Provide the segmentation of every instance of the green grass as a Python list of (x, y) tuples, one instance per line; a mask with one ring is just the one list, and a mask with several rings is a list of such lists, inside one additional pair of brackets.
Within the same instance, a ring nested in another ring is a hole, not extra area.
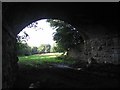
[(47, 65), (52, 63), (56, 63), (61, 64), (59, 63), (64, 63), (69, 64), (74, 62), (70, 60), (71, 61), (68, 60), (66, 61), (63, 59), (57, 57), (60, 57), (62, 53), (48, 53), (46, 54), (39, 54), (27, 56), (21, 56), (17, 57), (19, 58), (19, 63), (18, 61), (19, 65), (25, 65), (35, 67), (39, 67), (43, 65)]

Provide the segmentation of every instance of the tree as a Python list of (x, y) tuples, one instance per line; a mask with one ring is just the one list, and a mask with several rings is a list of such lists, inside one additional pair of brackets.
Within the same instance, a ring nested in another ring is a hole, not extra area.
[(32, 54), (38, 54), (38, 48), (37, 47), (33, 47), (32, 50)]
[(27, 43), (25, 42), (29, 39), (29, 35), (24, 31), (22, 36), (18, 35), (17, 34), (17, 38), (15, 39), (17, 39), (17, 43)]
[(29, 28), (36, 28), (38, 24), (37, 20), (36, 22), (34, 22), (27, 26)]
[(48, 19), (47, 22), (49, 22), (51, 27), (54, 27), (52, 28), (56, 29), (56, 33), (54, 33), (54, 40), (56, 41), (57, 45), (57, 47), (62, 48), (63, 51), (64, 49), (64, 53), (66, 50), (67, 52), (72, 48), (77, 48), (78, 45), (82, 42), (83, 42), (83, 40), (81, 36), (80, 35), (79, 31), (77, 30), (71, 25), (67, 23), (66, 23), (63, 21), (58, 20)]
[(38, 48), (39, 53), (44, 53), (45, 51), (45, 45), (43, 44), (41, 44)]
[(29, 44), (25, 43), (18, 42), (17, 45), (17, 55), (21, 56), (22, 55), (31, 55), (31, 47), (27, 45)]
[(45, 47), (46, 52), (49, 53), (50, 53), (51, 45), (50, 44), (46, 44)]
[(62, 46), (58, 45), (58, 43), (55, 43), (52, 48), (52, 52), (64, 52), (64, 48), (63, 50)]
[[(27, 43), (26, 43), (29, 38), (29, 34), (28, 36), (27, 32), (23, 31), (23, 35), (21, 36), (18, 34), (16, 38), (17, 40), (17, 45), (16, 43), (17, 51), (18, 55), (29, 55), (39, 53), (37, 51), (37, 47), (33, 47), (32, 50), (30, 46), (29, 47)], [(36, 28), (38, 23), (36, 22), (38, 21), (34, 22), (26, 27), (30, 28)]]
[(50, 53), (51, 45), (49, 44), (41, 44), (38, 48), (39, 53)]

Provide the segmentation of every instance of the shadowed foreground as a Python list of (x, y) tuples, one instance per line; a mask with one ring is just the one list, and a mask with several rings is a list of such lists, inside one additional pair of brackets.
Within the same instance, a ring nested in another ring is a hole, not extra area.
[[(85, 68), (87, 69), (76, 68), (66, 67), (62, 67), (55, 65), (49, 65), (48, 67), (44, 68), (39, 68), (41, 69), (35, 68), (20, 68), (18, 79), (14, 87), (17, 88), (94, 88), (105, 87), (114, 88), (119, 87), (118, 76), (118, 74), (116, 70), (114, 73), (110, 73), (109, 70), (106, 74), (103, 70), (103, 72), (94, 71), (96, 70), (92, 69), (94, 67)], [(99, 67), (95, 67), (98, 69), (99, 69)], [(116, 67), (117, 69), (119, 68), (117, 67)]]

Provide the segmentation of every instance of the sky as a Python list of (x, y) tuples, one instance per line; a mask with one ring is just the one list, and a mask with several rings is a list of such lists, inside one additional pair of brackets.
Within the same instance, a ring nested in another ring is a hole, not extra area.
[(27, 42), (29, 46), (33, 47), (34, 46), (39, 47), (41, 43), (42, 44), (50, 44), (52, 46), (55, 42), (53, 39), (53, 34), (56, 30), (51, 27), (50, 28), (50, 23), (46, 22), (46, 19), (41, 20), (37, 21), (38, 22), (37, 27), (38, 28), (30, 28), (26, 27), (18, 34), (19, 36), (23, 35), (24, 30), (29, 36), (29, 38)]

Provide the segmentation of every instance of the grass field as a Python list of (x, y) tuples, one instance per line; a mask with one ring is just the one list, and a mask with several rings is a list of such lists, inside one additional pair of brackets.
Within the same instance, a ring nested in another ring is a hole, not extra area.
[(27, 56), (22, 56), (18, 57), (19, 59), (19, 63), (18, 61), (19, 65), (25, 65), (35, 67), (39, 67), (43, 65), (46, 65), (56, 63), (61, 64), (59, 63), (64, 63), (69, 64), (74, 62), (70, 60), (69, 62), (68, 60), (66, 61), (63, 59), (57, 57), (60, 57), (62, 53), (47, 53), (45, 54), (39, 54)]

